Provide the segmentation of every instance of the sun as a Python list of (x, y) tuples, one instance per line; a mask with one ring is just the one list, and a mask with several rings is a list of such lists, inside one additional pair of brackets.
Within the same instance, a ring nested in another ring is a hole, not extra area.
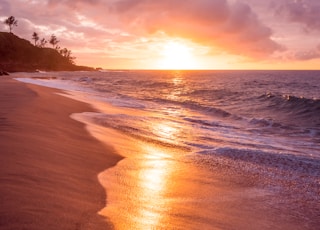
[(162, 57), (159, 61), (158, 67), (161, 69), (175, 69), (173, 70), (182, 69), (192, 69), (196, 68), (196, 61), (194, 56), (192, 52), (192, 48), (182, 42), (176, 41), (169, 41), (164, 44), (160, 53)]

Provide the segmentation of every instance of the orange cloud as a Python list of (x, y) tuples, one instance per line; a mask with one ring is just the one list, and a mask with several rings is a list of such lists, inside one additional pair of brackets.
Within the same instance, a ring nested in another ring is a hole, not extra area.
[[(271, 68), (276, 64), (283, 65), (295, 61), (303, 64), (306, 60), (318, 69), (320, 56), (318, 48), (320, 31), (319, 17), (320, 5), (319, 0), (298, 0), (294, 1), (282, 0), (268, 0), (262, 1), (250, 0), (115, 0), (0, 0), (0, 19), (13, 15), (18, 19), (18, 27), (14, 28), (14, 34), (30, 40), (33, 32), (39, 33), (40, 37), (48, 38), (53, 33), (59, 38), (61, 47), (66, 47), (72, 50), (80, 64), (96, 65), (95, 63), (114, 63), (116, 59), (128, 63), (130, 68), (137, 63), (144, 63), (136, 68), (144, 68), (146, 60), (159, 58), (159, 54), (164, 43), (169, 40), (179, 40), (190, 46), (199, 59), (206, 61), (208, 68), (211, 68), (210, 63), (221, 62), (221, 66), (228, 66), (232, 69), (237, 63), (244, 65), (263, 64), (270, 64)], [(0, 31), (7, 31), (6, 26), (0, 22)]]
[(206, 45), (218, 47), (223, 50), (233, 54), (237, 54), (252, 57), (263, 57), (283, 48), (283, 47), (271, 39), (272, 34), (272, 30), (259, 21), (257, 16), (248, 5), (238, 2), (234, 4), (230, 4), (225, 0), (200, 0), (196, 1), (166, 0), (159, 1), (137, 0), (122, 0), (118, 1), (108, 1), (110, 12), (116, 15), (122, 22), (127, 27), (134, 31), (153, 33), (158, 31), (162, 31), (171, 36), (183, 37)]

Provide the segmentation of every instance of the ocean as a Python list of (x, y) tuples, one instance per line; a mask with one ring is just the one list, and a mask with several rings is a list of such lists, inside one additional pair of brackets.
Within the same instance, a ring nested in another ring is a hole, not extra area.
[[(317, 229), (320, 225), (320, 71), (161, 71), (137, 70), (127, 71), (114, 70), (97, 72), (61, 72), (17, 73), (17, 79), (24, 82), (66, 90), (70, 97), (92, 104), (98, 111), (72, 115), (73, 118), (87, 124), (94, 135), (112, 145), (125, 159), (116, 166), (99, 175), (99, 179), (107, 190), (107, 206), (100, 213), (115, 222), (118, 229), (153, 229), (258, 229)], [(230, 193), (215, 188), (217, 184), (221, 187), (231, 186), (235, 192)], [(182, 184), (190, 189), (186, 190), (173, 184)], [(127, 194), (125, 199), (118, 194)]]

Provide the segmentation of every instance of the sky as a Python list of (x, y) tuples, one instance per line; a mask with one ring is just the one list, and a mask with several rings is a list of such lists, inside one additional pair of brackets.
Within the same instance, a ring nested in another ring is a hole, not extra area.
[[(13, 28), (13, 33), (32, 42), (32, 32), (38, 33), (41, 38), (49, 39), (53, 33), (58, 38), (60, 47), (70, 49), (75, 57), (76, 64), (111, 69), (320, 69), (320, 0), (315, 0), (139, 0), (0, 0), (0, 22), (12, 15), (18, 20), (18, 26)], [(0, 31), (8, 31), (8, 27), (4, 23), (0, 23)]]

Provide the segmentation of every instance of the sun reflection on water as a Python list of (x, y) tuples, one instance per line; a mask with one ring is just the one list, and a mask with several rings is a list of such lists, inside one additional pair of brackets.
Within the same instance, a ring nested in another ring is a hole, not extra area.
[(180, 131), (178, 127), (174, 126), (173, 125), (172, 123), (168, 122), (164, 122), (162, 123), (158, 123), (153, 125), (152, 129), (154, 134), (156, 135), (161, 139), (168, 140), (166, 141), (174, 142), (176, 137), (176, 136), (179, 132)]
[[(115, 229), (152, 229), (164, 224), (166, 217), (163, 215), (168, 213), (170, 209), (170, 202), (167, 197), (169, 187), (172, 182), (171, 178), (176, 169), (176, 162), (173, 158), (172, 154), (175, 150), (165, 147), (159, 145), (136, 140), (127, 136), (117, 136), (118, 141), (116, 148), (119, 153), (124, 155), (126, 158), (119, 162), (118, 165), (103, 172), (99, 177), (100, 180), (107, 190), (107, 206), (99, 213), (109, 218), (115, 225)], [(164, 130), (173, 134), (177, 130), (173, 128), (163, 126)], [(114, 138), (117, 135), (113, 134)]]
[[(139, 152), (142, 153), (142, 157), (136, 162), (138, 172), (137, 177), (137, 185), (135, 189), (135, 195), (134, 196), (140, 199), (140, 205), (136, 215), (137, 221), (135, 224), (138, 229), (152, 229), (165, 223), (166, 219), (164, 213), (169, 214), (171, 206), (167, 196), (170, 190), (170, 186), (174, 183), (172, 179), (173, 175), (177, 169), (177, 149), (163, 146), (156, 144), (145, 143), (141, 142), (139, 146)], [(153, 123), (150, 128), (154, 134), (158, 137), (159, 140), (171, 143), (175, 145), (181, 137), (183, 130), (179, 123), (175, 120), (161, 119), (160, 116), (158, 122)]]
[(172, 81), (175, 86), (182, 85), (180, 84), (184, 83), (184, 80), (182, 76), (178, 71), (175, 76), (172, 80)]
[(139, 161), (138, 169), (137, 184), (135, 193), (135, 197), (140, 200), (140, 204), (136, 214), (135, 215), (136, 220), (135, 227), (138, 229), (151, 229), (159, 225), (163, 217), (163, 213), (166, 213), (168, 208), (170, 207), (166, 198), (165, 195), (168, 189), (168, 184), (170, 180), (171, 175), (174, 169), (174, 164), (170, 156), (166, 151), (155, 145), (142, 145), (141, 148), (144, 153), (146, 153), (146, 158)]
[(144, 169), (140, 170), (138, 178), (139, 178), (140, 186), (141, 188), (145, 188), (149, 189), (158, 193), (160, 193), (163, 188), (164, 187), (166, 182), (165, 180), (167, 172), (167, 160), (157, 159), (149, 159), (143, 163)]
[(181, 71), (176, 71), (175, 73), (174, 71), (173, 77), (170, 81), (173, 85), (174, 86), (172, 90), (172, 91), (167, 92), (167, 98), (174, 101), (179, 99), (179, 98), (187, 89), (185, 80)]

